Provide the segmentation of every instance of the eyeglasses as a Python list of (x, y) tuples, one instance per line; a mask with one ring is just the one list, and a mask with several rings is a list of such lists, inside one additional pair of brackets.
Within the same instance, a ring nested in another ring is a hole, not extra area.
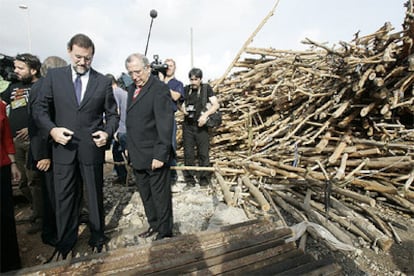
[(90, 62), (92, 60), (93, 56), (87, 56), (75, 55), (75, 58), (80, 61), (82, 59), (84, 59), (85, 62)]
[(142, 68), (144, 69), (130, 71), (128, 72), (129, 76), (133, 77), (135, 75), (139, 76), (143, 74), (141, 73), (143, 73), (145, 68)]

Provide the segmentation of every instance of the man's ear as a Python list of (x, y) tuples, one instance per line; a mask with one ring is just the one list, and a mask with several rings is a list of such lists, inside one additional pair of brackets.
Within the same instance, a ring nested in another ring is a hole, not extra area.
[(38, 70), (34, 69), (30, 69), (30, 72), (32, 76), (35, 76), (39, 73)]

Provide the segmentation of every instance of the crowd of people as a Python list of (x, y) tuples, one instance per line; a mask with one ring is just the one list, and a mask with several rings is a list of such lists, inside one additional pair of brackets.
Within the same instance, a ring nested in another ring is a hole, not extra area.
[[(184, 113), (183, 132), (184, 166), (210, 166), (209, 155), (209, 131), (206, 125), (209, 116), (219, 108), (219, 104), (210, 85), (202, 82), (202, 71), (196, 67), (189, 71), (189, 85), (185, 86), (175, 76), (176, 64), (173, 59), (165, 59), (166, 71), (154, 71), (147, 57), (139, 53), (132, 53), (125, 59), (125, 68), (132, 83), (123, 89), (112, 74), (102, 74), (91, 68), (96, 46), (86, 34), (76, 34), (68, 41), (67, 50), (70, 64), (60, 57), (52, 56), (45, 59), (42, 64), (36, 56), (30, 53), (17, 55), (14, 60), (14, 71), (18, 81), (11, 84), (0, 94), (1, 182), (1, 272), (19, 269), (21, 266), (14, 214), (12, 183), (18, 183), (20, 191), (31, 205), (32, 215), (25, 220), (31, 223), (28, 234), (41, 233), (42, 242), (55, 248), (48, 261), (61, 260), (72, 256), (74, 247), (77, 241), (79, 224), (85, 221), (82, 216), (86, 208), (88, 227), (90, 231), (89, 245), (93, 252), (101, 252), (109, 239), (104, 232), (105, 225), (103, 199), (105, 150), (112, 149), (116, 178), (114, 184), (128, 183), (128, 165), (132, 170), (135, 184), (143, 202), (149, 228), (138, 235), (145, 238), (155, 235), (155, 240), (173, 237), (172, 187), (177, 180), (177, 172), (169, 168), (176, 165), (176, 138), (177, 124), (174, 113), (179, 110)], [(185, 171), (185, 181), (190, 188), (197, 182), (201, 185), (210, 185), (210, 176), (207, 172)]]

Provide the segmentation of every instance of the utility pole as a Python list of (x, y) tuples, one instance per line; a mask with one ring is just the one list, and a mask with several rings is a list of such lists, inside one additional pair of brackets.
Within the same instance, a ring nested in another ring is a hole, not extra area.
[(194, 60), (193, 45), (193, 30), (191, 26), (190, 31), (190, 48), (191, 54), (190, 52), (191, 58), (190, 56), (191, 60), (191, 68), (194, 68)]
[(26, 11), (26, 21), (27, 25), (28, 43), (29, 53), (32, 53), (31, 30), (30, 22), (29, 7), (30, 6), (22, 4), (18, 6), (20, 7), (19, 8), (25, 11)]

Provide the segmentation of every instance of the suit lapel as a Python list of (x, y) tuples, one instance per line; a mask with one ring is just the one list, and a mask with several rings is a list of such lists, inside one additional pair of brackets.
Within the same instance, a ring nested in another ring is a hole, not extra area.
[(142, 89), (139, 94), (135, 100), (133, 99), (133, 95), (136, 88), (134, 85), (134, 89), (129, 93), (130, 103), (132, 103), (128, 106), (127, 110), (131, 109), (134, 105), (138, 103), (147, 93), (148, 95), (149, 88), (152, 84), (152, 79), (150, 78), (146, 84), (142, 87)]
[(72, 87), (71, 96), (70, 94), (71, 102), (74, 104), (72, 105), (78, 106), (76, 95), (76, 94), (72, 77), (72, 72), (71, 65), (70, 65), (65, 68), (66, 69), (65, 74), (67, 76), (66, 81), (67, 79), (67, 84), (66, 82), (65, 87)]
[(95, 93), (97, 84), (98, 84), (97, 79), (97, 75), (95, 70), (91, 69), (90, 68), (89, 77), (88, 83), (84, 95), (81, 102), (80, 103), (79, 108), (83, 107), (91, 98), (94, 93)]

